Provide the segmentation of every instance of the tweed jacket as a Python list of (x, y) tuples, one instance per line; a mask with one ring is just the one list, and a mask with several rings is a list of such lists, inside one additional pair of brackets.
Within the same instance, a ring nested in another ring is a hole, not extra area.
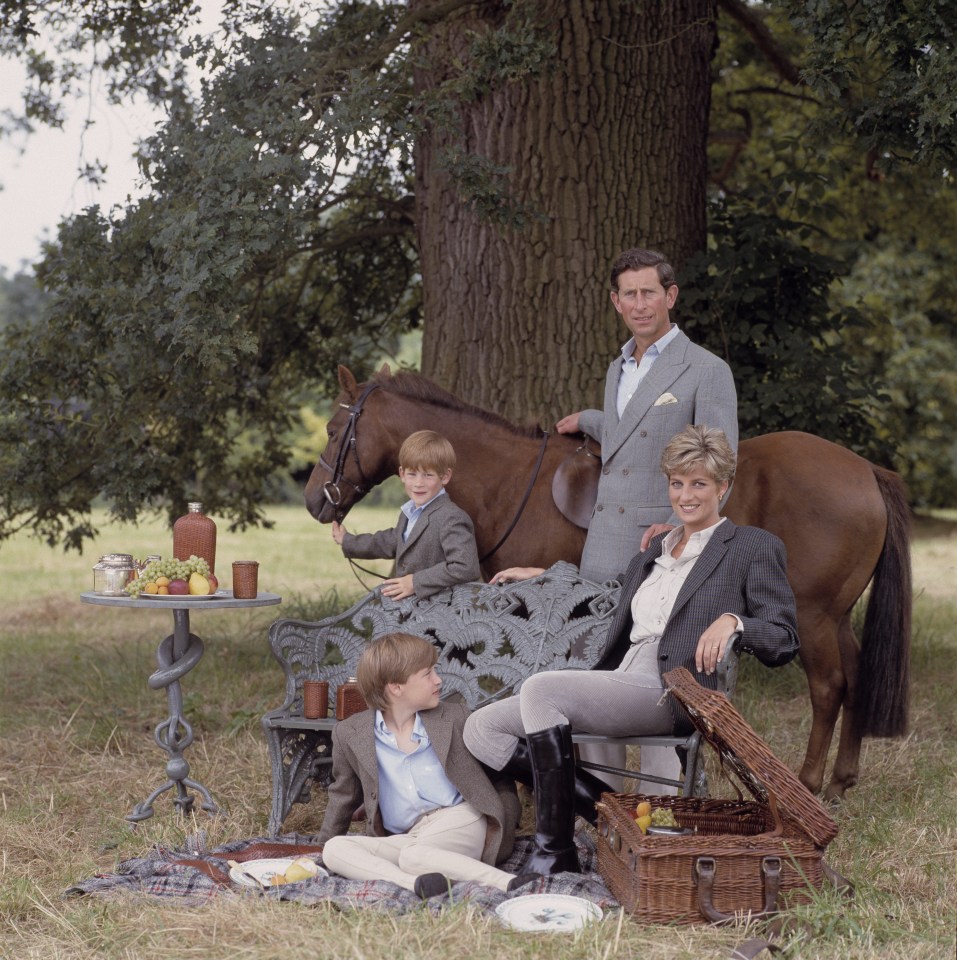
[(641, 382), (619, 420), (617, 409), (617, 390), (624, 359), (620, 355), (608, 366), (603, 410), (583, 410), (579, 418), (580, 429), (601, 444), (602, 468), (597, 497), (580, 565), (582, 577), (598, 582), (620, 578), (639, 547), (642, 535), (650, 525), (661, 522), (679, 525), (671, 510), (666, 477), (662, 474), (660, 462), (665, 445), (688, 424), (701, 424), (722, 429), (735, 450), (738, 437), (736, 391), (729, 366), (713, 354), (691, 342), (680, 330), (663, 350)]
[[(487, 831), (482, 861), (491, 865), (504, 861), (512, 853), (515, 830), (521, 811), (513, 780), (483, 767), (464, 745), (463, 730), (469, 711), (463, 703), (441, 702), (436, 708), (419, 712), (426, 731), (447, 776), (465, 800), (487, 818)], [(333, 781), (329, 788), (327, 808), (317, 842), (322, 845), (331, 837), (348, 832), (353, 812), (364, 802), (367, 816), (366, 832), (370, 835), (386, 836), (379, 807), (379, 783), (374, 730), (375, 710), (365, 710), (337, 723), (333, 729)]]
[(413, 575), (414, 594), (424, 599), (451, 585), (482, 580), (473, 524), (469, 516), (445, 494), (438, 497), (428, 504), (416, 522), (407, 541), (403, 542), (402, 535), (409, 520), (402, 512), (396, 527), (371, 534), (345, 534), (341, 547), (345, 556), (360, 559), (396, 558), (396, 576)]
[[(723, 613), (735, 613), (743, 622), (742, 651), (752, 654), (769, 667), (784, 665), (796, 656), (799, 646), (795, 602), (786, 574), (786, 552), (783, 542), (773, 534), (755, 527), (737, 526), (727, 518), (716, 529), (680, 589), (659, 644), (659, 673), (685, 666), (701, 685), (715, 690), (718, 676), (697, 672), (694, 660), (698, 640), (706, 628)], [(665, 534), (654, 538), (648, 548), (633, 559), (624, 578), (619, 603), (602, 652), (593, 669), (615, 670), (629, 648), (632, 624), (631, 599), (660, 556)], [(670, 697), (677, 733), (691, 732), (692, 727), (679, 703)]]

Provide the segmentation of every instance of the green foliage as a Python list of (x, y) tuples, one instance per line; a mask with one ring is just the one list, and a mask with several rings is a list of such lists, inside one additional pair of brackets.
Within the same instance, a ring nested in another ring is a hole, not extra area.
[[(829, 291), (839, 269), (833, 260), (813, 251), (806, 242), (813, 232), (807, 224), (760, 211), (780, 205), (782, 197), (754, 194), (716, 201), (712, 207), (709, 251), (690, 260), (682, 274), (679, 306), (684, 326), (695, 340), (707, 345), (727, 359), (736, 376), (742, 437), (783, 430), (805, 430), (873, 456), (877, 450), (868, 417), (875, 398), (844, 346), (842, 334), (859, 326), (862, 320), (851, 306), (837, 311), (829, 303)], [(792, 193), (795, 185), (782, 179), (771, 181), (771, 189)]]
[(952, 0), (871, 0), (865, 3), (848, 3), (843, 0), (789, 0), (784, 4), (797, 30), (807, 38), (802, 75), (818, 94), (843, 108), (820, 117), (821, 125), (848, 131), (878, 158), (877, 163), (886, 170), (902, 163), (919, 163), (930, 176), (952, 170), (957, 148), (957, 20)]
[(868, 318), (865, 327), (844, 332), (844, 347), (856, 357), (858, 367), (867, 380), (887, 383), (887, 391), (877, 419), (879, 437), (884, 443), (896, 445), (896, 463), (907, 479), (911, 498), (918, 505), (945, 505), (953, 503), (953, 485), (957, 476), (957, 442), (953, 427), (957, 419), (957, 284), (950, 263), (930, 254), (889, 244), (872, 251), (856, 263), (839, 294), (846, 303), (859, 303), (862, 314)]
[[(943, 121), (939, 128), (908, 126), (897, 99), (898, 85), (906, 98), (917, 92), (953, 115), (955, 102), (942, 78), (936, 90), (921, 75), (922, 56), (905, 62), (895, 55), (904, 34), (922, 37), (949, 72), (957, 71), (957, 57), (949, 40), (954, 22), (937, 19), (940, 5), (861, 5), (776, 2), (749, 7), (771, 31), (780, 57), (800, 66), (810, 85), (785, 84), (750, 36), (722, 17), (711, 120), (716, 141), (710, 153), (713, 180), (719, 189), (711, 256), (733, 267), (740, 233), (753, 233), (757, 219), (770, 231), (767, 247), (776, 263), (827, 258), (818, 291), (823, 291), (829, 266), (834, 279), (827, 291), (827, 305), (781, 302), (777, 318), (791, 317), (794, 343), (772, 360), (770, 374), (755, 364), (757, 390), (740, 367), (740, 347), (730, 351), (733, 369), (741, 378), (746, 432), (766, 428), (767, 376), (780, 379), (784, 404), (794, 403), (794, 415), (772, 420), (821, 433), (903, 473), (916, 503), (950, 504), (956, 473), (952, 445), (941, 433), (941, 423), (953, 418), (949, 370), (953, 369), (957, 304), (950, 275), (957, 252), (957, 192), (952, 175), (954, 152), (946, 143), (954, 126)], [(830, 70), (855, 78), (848, 89), (829, 88), (818, 79)], [(854, 123), (855, 111), (869, 110), (875, 126)], [(792, 254), (773, 237), (780, 231), (798, 245)], [(724, 340), (703, 330), (698, 335), (727, 350)], [(791, 383), (776, 371), (779, 365), (797, 372)], [(749, 308), (743, 310), (745, 336), (753, 321)], [(757, 271), (769, 269), (758, 245)], [(733, 251), (714, 250), (723, 235)], [(770, 343), (744, 348), (768, 353)], [(687, 306), (687, 283), (678, 306)], [(735, 224), (727, 223), (728, 210), (735, 210)]]

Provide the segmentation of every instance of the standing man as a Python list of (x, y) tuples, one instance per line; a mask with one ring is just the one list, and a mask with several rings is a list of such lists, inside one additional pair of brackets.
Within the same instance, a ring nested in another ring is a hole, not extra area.
[(633, 556), (657, 534), (679, 524), (670, 507), (667, 482), (660, 469), (660, 458), (667, 443), (688, 424), (702, 424), (723, 430), (735, 451), (738, 437), (736, 392), (730, 368), (723, 360), (694, 343), (671, 322), (669, 312), (679, 297), (673, 268), (659, 252), (636, 248), (621, 253), (611, 269), (611, 301), (631, 335), (607, 370), (603, 412), (592, 408), (565, 417), (556, 424), (559, 433), (583, 432), (601, 444), (602, 468), (597, 498), (580, 565), (583, 577), (598, 582), (621, 578)]
[[(674, 271), (661, 253), (636, 247), (620, 254), (611, 269), (611, 301), (631, 335), (607, 370), (603, 410), (589, 409), (565, 417), (556, 425), (559, 433), (583, 432), (601, 444), (602, 468), (596, 502), (579, 567), (583, 577), (598, 582), (622, 578), (632, 557), (647, 546), (652, 537), (680, 524), (671, 509), (667, 479), (661, 471), (661, 456), (668, 442), (690, 423), (722, 429), (733, 450), (737, 450), (738, 432), (736, 392), (730, 368), (723, 360), (693, 342), (671, 322), (669, 312), (679, 296)], [(676, 779), (681, 765), (673, 748), (643, 748), (641, 759), (642, 772)], [(623, 748), (596, 745), (580, 747), (581, 758), (619, 768), (624, 765)], [(641, 793), (676, 793), (652, 781), (640, 781), (638, 788)], [(613, 789), (623, 789), (620, 778), (598, 773)], [(621, 597), (620, 603), (631, 602), (631, 597)]]

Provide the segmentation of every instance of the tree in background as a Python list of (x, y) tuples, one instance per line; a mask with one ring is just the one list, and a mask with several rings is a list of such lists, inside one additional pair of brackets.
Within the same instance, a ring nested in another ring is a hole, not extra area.
[[(265, 478), (288, 463), (291, 421), (308, 391), (329, 386), (339, 359), (362, 371), (402, 331), (424, 325), (423, 370), (465, 398), (517, 418), (544, 420), (598, 400), (604, 369), (621, 336), (605, 290), (607, 265), (620, 248), (637, 243), (665, 248), (684, 269), (683, 325), (724, 352), (741, 380), (745, 433), (796, 425), (866, 448), (870, 397), (839, 332), (853, 315), (826, 295), (843, 261), (852, 262), (854, 241), (828, 232), (829, 216), (813, 210), (829, 181), (797, 131), (821, 130), (814, 143), (843, 176), (838, 193), (852, 180), (847, 159), (867, 149), (867, 173), (894, 185), (900, 165), (922, 163), (924, 174), (942, 185), (948, 124), (929, 109), (956, 71), (946, 23), (928, 12), (907, 22), (883, 7), (872, 22), (853, 5), (817, 2), (818, 15), (795, 31), (785, 15), (803, 16), (809, 4), (692, 0), (663, 4), (601, 0), (303, 4), (309, 20), (274, 5), (227, 3), (220, 37), (189, 39), (187, 3), (112, 3), (102, 10), (67, 0), (35, 8), (1, 0), (0, 48), (11, 51), (42, 26), (79, 51), (96, 39), (119, 98), (138, 88), (167, 105), (169, 120), (139, 151), (150, 196), (119, 211), (91, 210), (65, 223), (36, 271), (51, 304), (43, 321), (8, 326), (0, 401), (0, 537), (21, 524), (76, 545), (89, 533), (86, 514), (93, 497), (103, 495), (121, 518), (196, 495), (240, 524), (260, 520)], [(936, 69), (934, 84), (915, 85), (906, 102), (925, 108), (918, 123), (897, 125), (883, 152), (879, 133), (891, 120), (892, 95), (872, 64), (892, 38), (897, 81)], [(56, 120), (58, 64), (69, 84), (78, 70), (27, 50), (38, 81), (27, 115)], [(710, 177), (706, 151), (711, 90), (719, 119), (742, 122), (712, 146)], [(808, 35), (815, 43), (810, 89), (794, 64), (806, 55)], [(197, 97), (186, 86), (186, 64), (205, 71)], [(710, 245), (706, 236), (708, 184), (716, 185)], [(820, 49), (855, 53), (829, 60)], [(711, 61), (719, 22), (723, 44)]]

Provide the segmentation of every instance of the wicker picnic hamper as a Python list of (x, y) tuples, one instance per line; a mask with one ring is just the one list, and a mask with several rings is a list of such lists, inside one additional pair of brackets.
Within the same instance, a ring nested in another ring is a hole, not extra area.
[[(701, 687), (686, 669), (678, 668), (663, 675), (666, 686), (681, 701), (693, 722), (754, 799), (723, 800), (719, 799), (605, 794), (598, 806), (598, 866), (609, 888), (631, 917), (641, 922), (690, 924), (728, 920), (741, 915), (770, 915), (782, 907), (782, 898), (807, 899), (809, 887), (819, 887), (825, 878), (824, 848), (837, 835), (837, 826), (821, 805), (757, 735), (724, 695)], [(694, 832), (686, 835), (644, 835), (634, 821), (636, 805), (643, 800), (672, 810), (679, 825)]]

